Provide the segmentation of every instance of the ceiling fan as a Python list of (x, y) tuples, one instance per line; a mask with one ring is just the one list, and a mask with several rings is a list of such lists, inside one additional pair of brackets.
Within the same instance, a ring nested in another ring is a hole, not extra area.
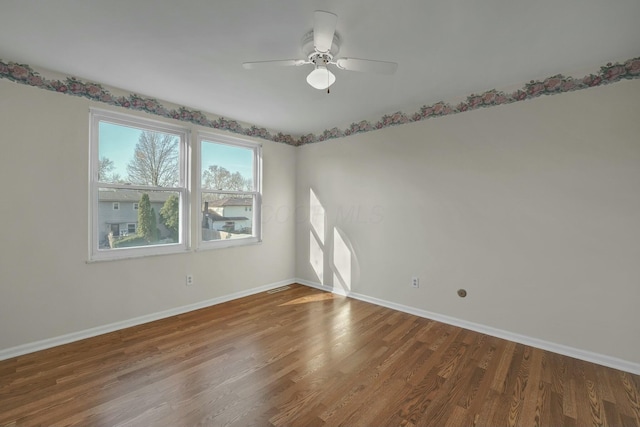
[(335, 58), (340, 48), (341, 40), (336, 30), (338, 15), (324, 11), (314, 11), (314, 28), (303, 36), (301, 43), (306, 59), (273, 60), (268, 61), (248, 62), (243, 63), (244, 69), (252, 69), (275, 66), (298, 66), (313, 64), (314, 68), (307, 77), (308, 84), (319, 90), (328, 89), (336, 80), (335, 75), (328, 69), (328, 65), (333, 65), (342, 70), (362, 72), (370, 72), (382, 74), (393, 74), (397, 68), (398, 63), (354, 58)]

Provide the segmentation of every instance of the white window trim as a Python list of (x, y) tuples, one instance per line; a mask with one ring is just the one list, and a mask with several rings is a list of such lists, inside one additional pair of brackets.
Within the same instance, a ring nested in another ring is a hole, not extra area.
[[(190, 176), (189, 161), (191, 154), (190, 129), (136, 116), (99, 109), (90, 108), (90, 133), (89, 204), (90, 219), (89, 224), (89, 261), (114, 260), (168, 254), (189, 252), (191, 239), (190, 226)], [(99, 229), (98, 214), (99, 204), (98, 200), (99, 188), (122, 188), (121, 184), (100, 184), (98, 180), (99, 150), (99, 125), (101, 121), (132, 127), (167, 133), (178, 134), (183, 141), (180, 145), (180, 187), (155, 187), (131, 185), (127, 185), (126, 189), (137, 190), (149, 190), (172, 191), (180, 193), (180, 218), (181, 230), (178, 243), (103, 250), (99, 250)]]
[(112, 210), (120, 210), (120, 206), (119, 202), (113, 202), (112, 206)]
[[(197, 206), (196, 213), (198, 218), (196, 230), (196, 250), (202, 250), (217, 249), (262, 243), (261, 211), (262, 203), (262, 144), (244, 139), (210, 132), (198, 132), (196, 142), (192, 148), (195, 153), (193, 165), (195, 181), (195, 189)], [(202, 196), (203, 192), (201, 186), (202, 171), (201, 168), (201, 146), (203, 140), (233, 146), (238, 146), (252, 149), (254, 154), (254, 169), (253, 173), (254, 191), (248, 192), (220, 191), (219, 193), (244, 195), (251, 194), (254, 196), (254, 206), (252, 206), (252, 228), (254, 236), (240, 239), (232, 239), (205, 241), (202, 240), (202, 232), (200, 228), (202, 221)]]

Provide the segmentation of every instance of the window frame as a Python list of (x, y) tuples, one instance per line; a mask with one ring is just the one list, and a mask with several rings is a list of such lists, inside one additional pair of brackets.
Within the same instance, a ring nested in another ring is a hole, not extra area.
[[(195, 184), (195, 195), (197, 216), (198, 220), (193, 223), (196, 229), (196, 250), (206, 250), (257, 244), (262, 242), (262, 157), (262, 144), (245, 139), (209, 132), (199, 131), (193, 149), (195, 153), (193, 165)], [(201, 148), (203, 142), (213, 143), (249, 149), (253, 151), (253, 191), (208, 190), (202, 188), (202, 165)], [(252, 237), (235, 239), (213, 240), (203, 241), (201, 228), (202, 218), (203, 194), (250, 195), (254, 198), (251, 211), (252, 217)]]
[[(186, 252), (190, 250), (191, 235), (190, 230), (190, 160), (191, 154), (190, 129), (180, 126), (127, 114), (99, 109), (90, 108), (89, 191), (89, 260), (94, 261), (123, 259)], [(99, 126), (101, 122), (151, 131), (173, 134), (179, 138), (179, 182), (177, 187), (157, 187), (151, 186), (107, 183), (98, 181), (99, 151)], [(99, 247), (100, 224), (98, 219), (99, 205), (99, 192), (101, 188), (157, 191), (178, 193), (180, 201), (179, 205), (180, 225), (178, 242), (174, 243), (111, 249), (106, 250)]]

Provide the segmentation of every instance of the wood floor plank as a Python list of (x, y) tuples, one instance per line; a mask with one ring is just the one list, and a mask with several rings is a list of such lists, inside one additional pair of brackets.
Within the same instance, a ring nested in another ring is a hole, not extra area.
[[(498, 400), (498, 406), (494, 412), (493, 417), (488, 424), (493, 425), (505, 426), (509, 425), (510, 418), (512, 419), (517, 412), (517, 408), (511, 408), (514, 404), (518, 405), (520, 401), (519, 390), (521, 390), (521, 379), (519, 380), (518, 373), (523, 362), (523, 356), (525, 352), (525, 346), (515, 344), (510, 357), (506, 361), (501, 359), (501, 365), (503, 362), (508, 365), (506, 369), (501, 370), (501, 376), (502, 380), (498, 390), (500, 393), (500, 397)], [(495, 377), (493, 384), (496, 385), (498, 381)]]
[(525, 387), (528, 389), (528, 393), (525, 393), (525, 398), (522, 403), (521, 420), (517, 425), (539, 425), (540, 407), (544, 400), (544, 384), (542, 380), (542, 375), (544, 351), (538, 349), (532, 348), (529, 372)]
[(259, 294), (0, 362), (0, 426), (194, 426), (280, 426), (391, 425), (408, 426), (587, 426), (640, 426), (640, 376), (626, 373), (359, 301), (294, 284), (286, 291)]
[(547, 412), (549, 416), (543, 417), (542, 416), (540, 425), (542, 426), (546, 425), (559, 426), (563, 425), (564, 416), (563, 413), (563, 399), (562, 395), (554, 391), (552, 385), (550, 385), (550, 392), (549, 411), (544, 411), (543, 410), (543, 414)]
[(563, 400), (563, 414), (567, 417), (574, 419), (577, 419), (578, 415), (576, 407), (576, 390), (575, 381), (572, 377), (565, 384), (564, 393), (562, 394)]
[(593, 426), (601, 426), (603, 421), (594, 419), (592, 412), (592, 406), (593, 404), (588, 385), (588, 379), (585, 370), (585, 362), (576, 360), (573, 364), (574, 366), (574, 372), (578, 375), (574, 375), (576, 388), (576, 401), (577, 417), (576, 419), (579, 425), (581, 420), (587, 420), (588, 425)]
[(627, 373), (621, 372), (619, 377), (625, 392), (627, 399), (626, 403), (633, 413), (636, 419), (636, 422), (640, 424), (640, 380), (639, 376), (633, 375)]
[(504, 393), (507, 388), (508, 373), (511, 367), (517, 345), (513, 342), (508, 342), (501, 353), (498, 367), (494, 375), (491, 388), (500, 393)]

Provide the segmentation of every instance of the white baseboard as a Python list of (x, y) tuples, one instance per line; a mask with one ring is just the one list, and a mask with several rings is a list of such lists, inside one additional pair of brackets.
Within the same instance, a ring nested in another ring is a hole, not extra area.
[(92, 328), (55, 337), (0, 350), (0, 360), (3, 360), (14, 357), (88, 338), (165, 318), (204, 308), (265, 291), (294, 283), (296, 279), (290, 279), (262, 286), (187, 305), (130, 319)]
[(297, 278), (296, 283), (356, 299), (370, 303), (421, 317), (426, 318), (481, 333), (560, 354), (635, 374), (640, 376), (640, 364), (601, 354), (575, 348), (531, 337), (452, 317), (384, 300), (353, 292), (347, 292), (342, 289), (337, 289), (303, 279)]

